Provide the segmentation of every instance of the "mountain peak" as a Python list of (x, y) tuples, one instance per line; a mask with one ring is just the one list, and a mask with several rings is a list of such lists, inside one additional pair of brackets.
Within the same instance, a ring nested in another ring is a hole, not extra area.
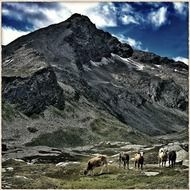
[(90, 20), (87, 16), (81, 14), (75, 13), (73, 14), (65, 21), (62, 23), (69, 22), (75, 23), (79, 26), (80, 26), (79, 23), (81, 23), (81, 22), (86, 24), (89, 25), (90, 24), (95, 26)]
[(114, 37), (109, 33), (102, 30), (96, 28), (95, 24), (92, 23), (88, 17), (77, 13), (75, 13), (69, 18), (65, 21), (58, 24), (49, 26), (36, 31), (26, 36), (14, 41), (5, 48), (3, 48), (7, 51), (6, 55), (15, 51), (20, 47), (31, 48), (37, 52), (41, 55), (46, 55), (50, 61), (51, 60), (58, 57), (63, 57), (68, 60), (75, 60), (79, 68), (82, 68), (82, 65), (89, 64), (90, 61), (100, 61), (104, 57), (111, 57), (111, 53), (118, 54), (118, 55), (126, 58), (132, 56), (133, 50), (130, 45), (121, 43), (118, 39)]
[(82, 19), (88, 19), (88, 20), (90, 19), (86, 16), (78, 13), (76, 13), (72, 14), (69, 18), (70, 19), (77, 19), (75, 18), (79, 19), (77, 18)]

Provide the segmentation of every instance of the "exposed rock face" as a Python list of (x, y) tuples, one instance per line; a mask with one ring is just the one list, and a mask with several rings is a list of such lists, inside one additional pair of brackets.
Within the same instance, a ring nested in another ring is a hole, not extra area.
[[(108, 33), (97, 29), (86, 16), (82, 16), (78, 14), (75, 14), (64, 22), (41, 29), (18, 39), (3, 48), (3, 96), (5, 101), (17, 104), (18, 109), (29, 115), (34, 112), (38, 113), (42, 111), (50, 104), (62, 109), (64, 106), (64, 102), (61, 88), (66, 91), (67, 101), (78, 102), (80, 97), (84, 97), (95, 107), (97, 107), (112, 115), (129, 126), (149, 135), (158, 135), (181, 131), (188, 127), (188, 118), (187, 114), (188, 106), (188, 66), (184, 64), (167, 58), (163, 58), (152, 53), (140, 51), (133, 51), (131, 47), (127, 44), (123, 44)], [(57, 77), (58, 85), (56, 82)]]
[(175, 62), (175, 61), (166, 57), (162, 57), (153, 53), (149, 52), (145, 52), (140, 50), (135, 50), (132, 56), (134, 60), (141, 62), (152, 64), (164, 65), (164, 64), (169, 66), (170, 65), (172, 67), (177, 67), (182, 69), (185, 68), (183, 69), (188, 69), (188, 65), (184, 64), (184, 63), (179, 61)]
[(110, 34), (101, 30), (97, 30), (97, 28), (90, 22), (89, 18), (84, 16), (82, 17), (78, 14), (74, 14), (64, 23), (71, 31), (65, 36), (64, 41), (68, 43), (73, 50), (74, 48), (74, 52), (76, 56), (77, 64), (81, 64), (80, 66), (82, 67), (82, 64), (86, 64), (91, 60), (96, 61), (101, 61), (102, 56), (103, 57), (110, 57), (112, 53), (116, 53), (121, 56), (126, 58), (131, 56), (133, 52), (132, 48), (127, 44), (123, 44)]
[(64, 101), (63, 90), (59, 86), (57, 83), (56, 77), (54, 73), (51, 68), (45, 68), (41, 70), (40, 70), (35, 73), (30, 77), (23, 78), (19, 77), (3, 77), (2, 91), (3, 93), (3, 100), (16, 105), (16, 108), (21, 111), (27, 115), (30, 115), (34, 113), (39, 113), (44, 110), (47, 106), (52, 105), (60, 109), (64, 109)]
[[(13, 159), (18, 162), (19, 161), (23, 161), (23, 160), (32, 164), (35, 163), (58, 163), (62, 161), (66, 161), (69, 160), (74, 161), (78, 159), (80, 155), (76, 153), (74, 153), (64, 150), (57, 149), (53, 149), (49, 147), (43, 146), (35, 146), (37, 147), (33, 147), (27, 148), (29, 147), (23, 147), (18, 150), (19, 149), (14, 149), (7, 152), (4, 156), (4, 160), (6, 160)], [(15, 157), (15, 155), (17, 159), (14, 159)]]

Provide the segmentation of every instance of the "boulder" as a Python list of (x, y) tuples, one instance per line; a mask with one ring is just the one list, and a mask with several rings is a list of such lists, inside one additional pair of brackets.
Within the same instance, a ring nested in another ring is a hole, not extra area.
[(189, 167), (189, 160), (183, 160), (183, 164), (181, 165)]
[(182, 160), (186, 160), (190, 157), (189, 156), (188, 152), (183, 149), (180, 150), (176, 152), (177, 157), (176, 160), (178, 161)]
[(147, 176), (155, 176), (159, 174), (159, 172), (145, 172), (143, 173)]

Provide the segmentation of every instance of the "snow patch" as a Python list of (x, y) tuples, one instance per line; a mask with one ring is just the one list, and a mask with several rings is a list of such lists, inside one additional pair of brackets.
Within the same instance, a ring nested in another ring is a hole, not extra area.
[(13, 171), (15, 169), (13, 167), (12, 167), (5, 168), (9, 171)]
[(87, 71), (91, 71), (91, 68), (87, 67), (89, 66), (83, 65), (84, 70)]
[(119, 75), (117, 74), (111, 74), (112, 76), (115, 80), (119, 80)]
[(10, 64), (12, 61), (13, 63), (13, 59), (8, 59), (4, 61), (3, 65), (6, 66)]
[(124, 62), (124, 64), (125, 62), (127, 66), (132, 67), (138, 70), (143, 70), (145, 66), (142, 64), (133, 60), (130, 58), (124, 58), (118, 55), (111, 53), (111, 56), (120, 60)]
[(113, 83), (110, 84), (113, 86), (119, 88), (124, 88), (121, 86), (119, 86)]
[(15, 178), (25, 179), (29, 179), (27, 177), (23, 176), (16, 175)]
[(109, 64), (109, 60), (104, 57), (103, 57), (100, 62), (97, 62), (90, 60), (91, 65), (95, 66), (96, 67)]
[(21, 162), (26, 162), (24, 160), (20, 159), (13, 159), (14, 161)]
[(175, 69), (174, 68), (174, 72), (179, 72), (179, 70)]

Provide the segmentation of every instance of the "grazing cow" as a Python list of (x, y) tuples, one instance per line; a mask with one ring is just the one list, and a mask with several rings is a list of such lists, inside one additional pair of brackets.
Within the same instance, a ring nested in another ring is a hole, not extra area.
[(123, 162), (124, 170), (126, 167), (126, 163), (127, 165), (127, 169), (129, 169), (129, 154), (125, 153), (126, 152), (121, 152), (119, 155), (119, 168), (121, 166), (121, 162)]
[(169, 159), (169, 167), (173, 167), (171, 168), (175, 167), (176, 157), (176, 152), (174, 151), (170, 151), (168, 155)]
[(93, 158), (91, 158), (88, 162), (87, 168), (84, 172), (84, 175), (87, 175), (89, 171), (92, 173), (93, 176), (93, 172), (94, 168), (98, 167), (103, 166), (100, 173), (101, 174), (105, 166), (108, 172), (109, 171), (108, 166), (108, 164), (107, 157), (103, 155), (98, 155), (100, 156), (97, 156)]
[(138, 164), (138, 170), (141, 166), (141, 171), (143, 169), (144, 159), (143, 153), (144, 154), (141, 150), (141, 153), (140, 150), (137, 154), (136, 152), (134, 159), (135, 163), (135, 167), (136, 169), (136, 164)]
[(166, 163), (168, 156), (167, 152), (168, 154), (168, 150), (164, 149), (165, 148), (161, 148), (160, 147), (158, 156), (158, 160), (159, 168), (161, 163), (162, 165), (160, 166), (164, 167), (165, 166), (166, 168)]

